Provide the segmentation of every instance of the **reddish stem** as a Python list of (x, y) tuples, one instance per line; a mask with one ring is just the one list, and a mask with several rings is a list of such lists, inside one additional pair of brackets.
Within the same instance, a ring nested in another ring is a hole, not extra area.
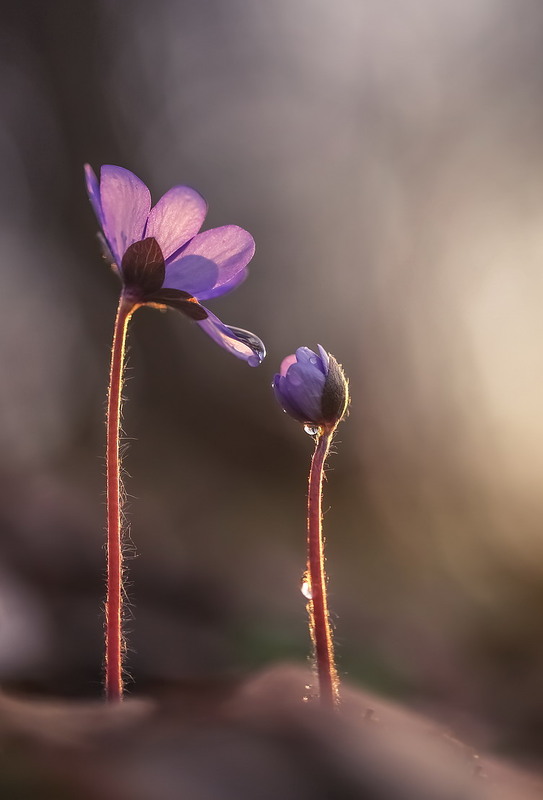
[(338, 678), (335, 665), (333, 644), (328, 611), (323, 537), (322, 532), (322, 508), (321, 504), (324, 464), (328, 454), (333, 435), (333, 429), (324, 428), (317, 434), (315, 451), (312, 460), (309, 478), (308, 511), (308, 574), (311, 593), (311, 599), (308, 604), (311, 633), (314, 646), (321, 704), (327, 707), (335, 707), (338, 702)]
[(105, 609), (106, 623), (105, 662), (105, 681), (106, 699), (111, 702), (123, 700), (122, 659), (123, 652), (122, 629), (122, 571), (121, 514), (122, 505), (121, 494), (119, 439), (121, 400), (125, 347), (128, 322), (137, 305), (122, 293), (119, 302), (115, 324), (112, 348), (108, 397), (106, 461), (107, 473), (107, 592)]

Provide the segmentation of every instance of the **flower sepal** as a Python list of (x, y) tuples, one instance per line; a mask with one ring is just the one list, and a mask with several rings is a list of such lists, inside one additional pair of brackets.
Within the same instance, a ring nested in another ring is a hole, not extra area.
[(194, 297), (187, 292), (174, 289), (162, 288), (151, 294), (146, 296), (144, 304), (159, 308), (170, 307), (176, 309), (195, 321), (202, 321), (208, 317), (208, 312), (198, 302)]
[(123, 283), (129, 293), (140, 296), (142, 303), (146, 297), (161, 288), (165, 278), (165, 261), (160, 246), (154, 237), (149, 237), (135, 242), (128, 247), (123, 256), (121, 264), (121, 271)]

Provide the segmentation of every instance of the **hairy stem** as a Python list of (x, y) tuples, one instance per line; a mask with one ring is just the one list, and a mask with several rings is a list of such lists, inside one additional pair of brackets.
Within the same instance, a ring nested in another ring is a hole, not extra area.
[(317, 434), (315, 451), (312, 460), (309, 478), (307, 543), (308, 547), (308, 563), (307, 572), (311, 594), (308, 607), (311, 635), (313, 641), (321, 704), (327, 707), (335, 707), (338, 702), (338, 678), (335, 665), (333, 644), (329, 619), (322, 526), (322, 490), (324, 466), (333, 435), (333, 429), (324, 428)]
[(122, 660), (123, 650), (122, 627), (122, 571), (121, 513), (122, 509), (119, 442), (121, 399), (127, 329), (129, 320), (137, 305), (122, 293), (119, 302), (115, 324), (112, 348), (107, 413), (107, 435), (106, 456), (107, 478), (107, 590), (105, 610), (106, 623), (105, 658), (105, 683), (106, 699), (111, 702), (121, 701), (123, 697)]

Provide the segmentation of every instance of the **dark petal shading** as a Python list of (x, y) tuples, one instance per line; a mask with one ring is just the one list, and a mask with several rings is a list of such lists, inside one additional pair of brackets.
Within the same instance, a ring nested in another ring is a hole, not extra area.
[(188, 293), (183, 291), (172, 289), (163, 288), (158, 291), (146, 296), (146, 302), (159, 304), (168, 306), (177, 310), (196, 321), (201, 321), (207, 318), (208, 312)]
[(324, 387), (321, 401), (323, 418), (326, 422), (333, 423), (338, 423), (344, 416), (347, 408), (349, 397), (347, 380), (341, 367), (333, 355), (329, 355), (329, 368)]
[(205, 300), (212, 299), (227, 293), (235, 289), (245, 281), (249, 274), (249, 269), (246, 267), (241, 270), (229, 280), (221, 283), (217, 286), (203, 293), (200, 299)]
[(262, 341), (254, 334), (245, 330), (228, 326), (223, 323), (213, 314), (206, 309), (208, 315), (207, 319), (198, 323), (203, 330), (221, 346), (238, 358), (245, 360), (250, 366), (255, 367), (259, 365), (263, 360), (266, 354), (266, 350)]
[(128, 247), (122, 259), (121, 268), (125, 285), (131, 288), (138, 288), (146, 296), (159, 290), (163, 284), (165, 273), (165, 265), (163, 255), (156, 239), (150, 237), (143, 240), (135, 242)]
[(219, 281), (219, 269), (216, 263), (207, 258), (197, 255), (188, 255), (176, 262), (178, 266), (182, 264), (183, 270), (178, 272), (170, 270), (170, 265), (166, 263), (165, 287), (179, 287), (183, 286), (184, 290), (188, 291), (200, 300), (206, 300), (224, 294), (233, 290), (245, 280), (248, 274), (248, 268), (243, 268), (228, 281), (216, 286)]
[(172, 269), (171, 265), (167, 264), (164, 286), (171, 289), (185, 291), (200, 299), (205, 294), (209, 287), (214, 285), (217, 279), (218, 273), (218, 267), (212, 260), (198, 255), (189, 255), (176, 262), (176, 268)]
[[(176, 254), (168, 261), (167, 270), (166, 285), (175, 288), (182, 288), (202, 300), (220, 296), (232, 290), (246, 278), (246, 267), (255, 253), (255, 244), (251, 235), (239, 226), (227, 225), (206, 231), (195, 236)], [(213, 271), (207, 266), (211, 262), (214, 266)]]

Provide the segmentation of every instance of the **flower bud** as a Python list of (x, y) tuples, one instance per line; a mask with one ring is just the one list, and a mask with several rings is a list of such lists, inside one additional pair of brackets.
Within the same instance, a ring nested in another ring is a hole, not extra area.
[(284, 358), (280, 368), (280, 373), (275, 375), (273, 385), (276, 397), (286, 413), (301, 423), (321, 427), (335, 427), (343, 418), (346, 412), (349, 400), (348, 384), (342, 368), (335, 358), (318, 345), (319, 355), (306, 347), (298, 348), (297, 353)]

